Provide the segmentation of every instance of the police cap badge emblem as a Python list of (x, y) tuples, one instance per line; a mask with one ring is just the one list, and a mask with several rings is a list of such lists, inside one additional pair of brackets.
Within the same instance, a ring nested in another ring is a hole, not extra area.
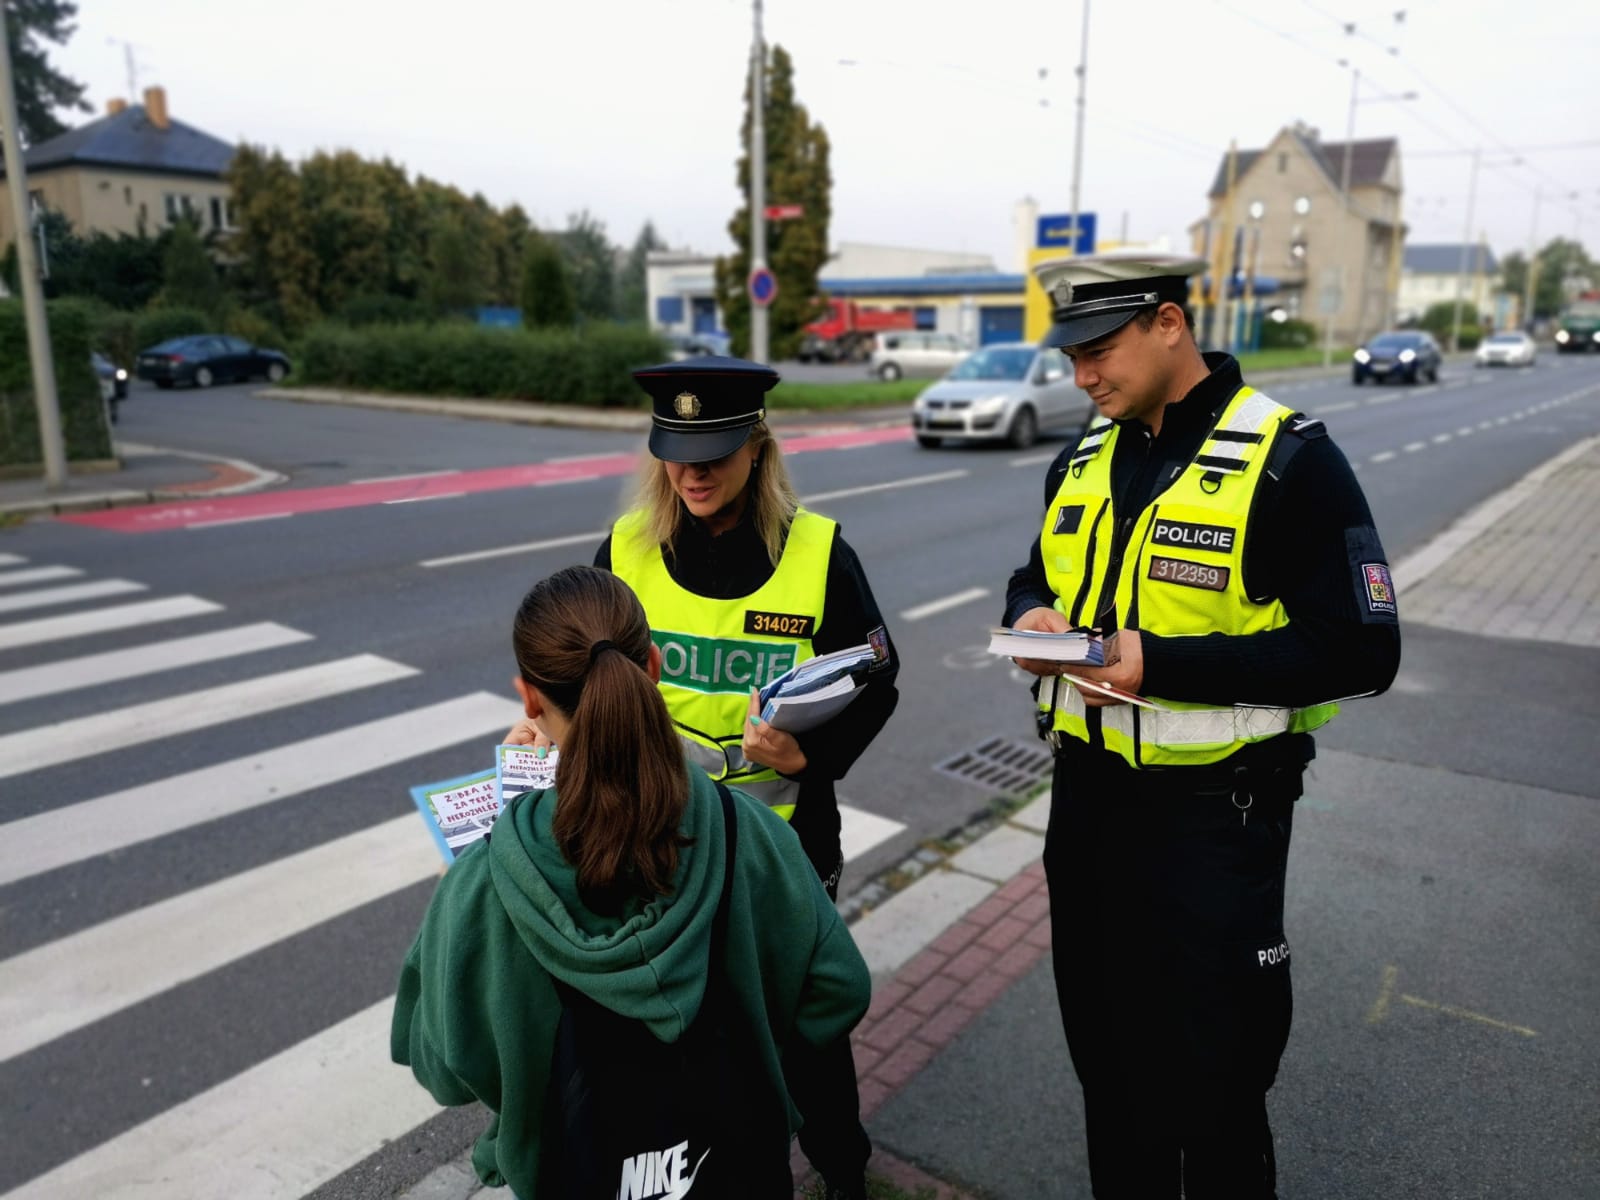
[(698, 397), (693, 393), (685, 391), (678, 394), (674, 401), (674, 410), (679, 417), (685, 419), (692, 419), (697, 418), (701, 410), (701, 403)]

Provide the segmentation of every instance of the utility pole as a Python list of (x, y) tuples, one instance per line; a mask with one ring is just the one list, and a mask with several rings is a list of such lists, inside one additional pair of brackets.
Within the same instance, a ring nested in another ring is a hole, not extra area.
[(1452, 351), (1459, 349), (1459, 339), (1462, 320), (1462, 310), (1472, 225), (1474, 213), (1476, 185), (1480, 158), (1480, 148), (1474, 148), (1473, 154), (1464, 232), (1459, 254), (1456, 293), (1450, 344)]
[(0, 0), (0, 145), (4, 152), (7, 186), (14, 220), (19, 282), (23, 300), (46, 486), (55, 491), (66, 487), (67, 472), (56, 385), (44, 300), (33, 241), (26, 233), (32, 220), (25, 166), (21, 148), (8, 40), (4, 33), (6, 2)]
[[(1331, 367), (1332, 357), (1333, 327), (1336, 318), (1346, 305), (1349, 296), (1345, 279), (1348, 235), (1352, 214), (1350, 200), (1350, 183), (1354, 128), (1359, 82), (1359, 71), (1352, 69), (1351, 93), (1348, 111), (1346, 137), (1341, 173), (1340, 194), (1341, 204), (1340, 221), (1335, 239), (1335, 249), (1337, 257), (1338, 306), (1335, 312), (1328, 314), (1324, 324), (1323, 355), (1323, 368)], [(1361, 300), (1358, 296), (1356, 308), (1356, 321), (1358, 332)]]
[(1541, 187), (1536, 186), (1525, 273), (1525, 283), (1522, 314), (1522, 323), (1525, 330), (1531, 333), (1534, 319), (1534, 302), (1538, 261), (1536, 248), (1538, 217), (1542, 194)]
[(1227, 339), (1223, 319), (1225, 314), (1223, 303), (1228, 281), (1224, 277), (1229, 268), (1229, 255), (1233, 238), (1233, 229), (1237, 172), (1237, 142), (1232, 140), (1229, 148), (1226, 172), (1226, 188), (1220, 210), (1220, 228), (1212, 252), (1209, 340), (1213, 349), (1227, 346)]
[[(766, 180), (766, 157), (764, 123), (765, 55), (762, 21), (762, 0), (754, 0), (754, 37), (751, 58), (751, 85), (750, 207), (751, 223), (750, 267), (752, 273), (767, 267), (765, 206)], [(769, 361), (769, 308), (750, 297), (751, 360), (764, 364)]]
[(1080, 192), (1086, 100), (1087, 51), (1090, 15), (1090, 0), (1082, 0), (1082, 32), (1080, 48), (1080, 60), (1077, 70), (1076, 124), (1069, 227), (1072, 240), (1072, 253), (1076, 255), (1079, 238)]

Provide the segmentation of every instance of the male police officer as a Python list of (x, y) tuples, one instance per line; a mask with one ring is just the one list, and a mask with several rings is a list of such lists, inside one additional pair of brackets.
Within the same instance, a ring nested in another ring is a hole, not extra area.
[[(1174, 256), (1109, 254), (1040, 264), (1037, 271), (1055, 309), (1047, 344), (1062, 348), (1098, 412), (1079, 442), (1055, 459), (1046, 478), (1044, 523), (1008, 587), (1005, 623), (1020, 629), (1063, 631), (1080, 625), (1116, 633), (1116, 661), (1100, 669), (1022, 659), (1039, 680), (1040, 726), (1057, 750), (1045, 858), (1050, 891), (1055, 979), (1071, 1056), (1083, 1093), (1094, 1196), (1248, 1200), (1274, 1196), (1274, 1157), (1265, 1104), (1289, 1030), (1291, 997), (1282, 901), (1292, 813), (1315, 729), (1336, 714), (1335, 699), (1383, 692), (1398, 670), (1399, 640), (1393, 583), (1366, 503), (1349, 465), (1321, 427), (1246, 386), (1232, 357), (1199, 352), (1184, 305), (1189, 277), (1205, 264)], [(1068, 682), (1072, 676), (1109, 683), (1160, 706), (1135, 706)]]

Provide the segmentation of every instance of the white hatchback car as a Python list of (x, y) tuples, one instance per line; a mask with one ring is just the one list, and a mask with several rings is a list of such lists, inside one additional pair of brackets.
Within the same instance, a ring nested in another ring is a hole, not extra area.
[(1017, 448), (1030, 446), (1042, 432), (1081, 430), (1092, 412), (1088, 395), (1076, 386), (1071, 365), (1059, 349), (1027, 343), (992, 343), (973, 352), (944, 378), (922, 392), (913, 403), (910, 421), (919, 446), (931, 448), (946, 440), (1002, 440)]
[(1525, 332), (1512, 331), (1491, 335), (1480, 343), (1476, 353), (1476, 365), (1481, 367), (1495, 365), (1535, 365), (1538, 350), (1534, 339)]
[(918, 330), (902, 330), (876, 333), (869, 359), (868, 373), (887, 382), (904, 377), (938, 377), (956, 365), (969, 352), (955, 334)]

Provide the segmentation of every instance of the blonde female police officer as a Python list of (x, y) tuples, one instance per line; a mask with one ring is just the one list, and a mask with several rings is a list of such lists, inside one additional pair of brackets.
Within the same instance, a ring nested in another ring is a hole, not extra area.
[[(597, 553), (594, 565), (611, 569), (640, 596), (662, 657), (660, 688), (690, 758), (715, 777), (762, 800), (787, 818), (830, 896), (836, 896), (843, 864), (840, 817), (834, 787), (887, 721), (897, 701), (894, 651), (861, 565), (834, 522), (799, 506), (778, 445), (765, 424), (765, 395), (780, 378), (769, 366), (722, 356), (704, 356), (638, 370), (634, 376), (652, 398), (651, 459), (645, 466), (637, 506), (618, 520)], [(799, 1141), (834, 1197), (864, 1196), (864, 1169), (871, 1147), (859, 1120), (853, 1060), (847, 1038), (831, 1048), (788, 1064), (790, 1083), (805, 1120)], [(762, 723), (754, 690), (805, 658), (869, 642), (882, 653), (860, 694), (840, 716), (806, 733), (791, 734)]]
[(1250, 1200), (1275, 1196), (1273, 1146), (1264, 1103), (1290, 1028), (1289, 946), (1283, 930), (1283, 893), (1293, 805), (1314, 749), (1311, 733), (1337, 712), (1334, 700), (1384, 691), (1398, 670), (1399, 640), (1393, 582), (1366, 502), (1347, 462), (1321, 427), (1245, 385), (1235, 359), (1198, 350), (1184, 305), (1190, 276), (1205, 265), (1179, 258), (1109, 254), (1039, 265), (1056, 314), (1046, 343), (1062, 348), (1098, 412), (1082, 437), (1051, 464), (1044, 489), (1045, 519), (1009, 584), (1004, 622), (1021, 629), (1118, 631), (1120, 659), (1106, 668), (1065, 668), (1159, 701), (1168, 712), (1133, 707), (1057, 679), (1061, 664), (1020, 662), (1040, 678), (1040, 728), (1057, 748), (1046, 849), (1056, 984), (1072, 1060), (1083, 1090), (1094, 1196)]

